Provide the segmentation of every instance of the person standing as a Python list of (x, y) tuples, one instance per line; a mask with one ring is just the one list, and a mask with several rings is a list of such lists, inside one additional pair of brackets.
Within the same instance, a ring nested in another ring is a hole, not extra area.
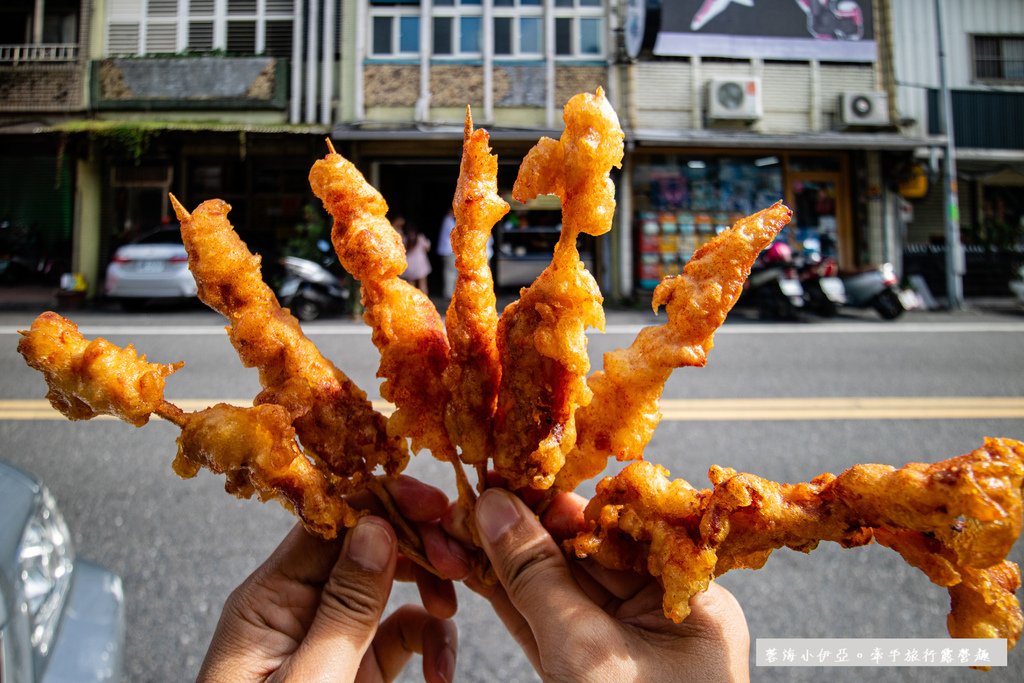
[(451, 233), (455, 226), (455, 220), (453, 212), (450, 208), (441, 223), (436, 252), (443, 260), (444, 298), (450, 300), (454, 293), (457, 276), (455, 257), (451, 245)]
[(429, 258), (430, 240), (401, 215), (396, 215), (392, 221), (393, 227), (401, 233), (406, 251), (407, 267), (400, 277), (415, 286), (425, 294), (429, 295), (427, 279), (432, 270)]

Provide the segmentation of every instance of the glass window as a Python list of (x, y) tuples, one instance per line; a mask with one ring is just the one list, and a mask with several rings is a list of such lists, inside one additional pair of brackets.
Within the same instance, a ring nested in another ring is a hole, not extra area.
[(601, 20), (595, 19), (581, 18), (579, 21), (580, 43), (579, 48), (580, 53), (584, 55), (597, 55), (601, 54)]
[(399, 21), (399, 51), (403, 53), (418, 53), (420, 49), (419, 42), (420, 20), (418, 16), (402, 16)]
[(437, 55), (449, 55), (453, 53), (452, 40), (452, 24), (453, 22), (451, 17), (436, 17), (433, 21), (433, 52)]
[(496, 55), (508, 55), (512, 54), (512, 19), (508, 17), (496, 17), (494, 20), (494, 51)]
[(460, 53), (480, 53), (480, 46), (481, 18), (477, 16), (460, 18)]
[(558, 55), (573, 55), (572, 27), (573, 19), (560, 17), (555, 19), (555, 53)]
[(393, 17), (373, 17), (373, 29), (372, 46), (371, 50), (373, 54), (382, 55), (390, 54), (393, 52), (392, 37), (392, 29)]
[(543, 44), (542, 33), (542, 19), (538, 17), (525, 17), (520, 19), (520, 52), (528, 54), (540, 54)]
[(977, 80), (998, 81), (1024, 81), (1024, 36), (973, 36), (974, 60), (974, 75)]

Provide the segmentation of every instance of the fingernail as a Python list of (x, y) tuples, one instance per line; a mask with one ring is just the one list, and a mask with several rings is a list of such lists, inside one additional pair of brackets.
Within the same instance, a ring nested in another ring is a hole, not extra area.
[(436, 669), (439, 676), (442, 680), (448, 683), (454, 680), (456, 663), (456, 653), (450, 645), (439, 653), (436, 663)]
[(493, 542), (499, 540), (504, 533), (519, 520), (519, 510), (509, 494), (503, 491), (492, 489), (482, 494), (477, 503), (477, 517), (480, 530), (484, 537)]
[(375, 522), (364, 518), (360, 520), (350, 534), (347, 557), (367, 571), (379, 572), (385, 569), (390, 559), (391, 553), (391, 538), (385, 529)]

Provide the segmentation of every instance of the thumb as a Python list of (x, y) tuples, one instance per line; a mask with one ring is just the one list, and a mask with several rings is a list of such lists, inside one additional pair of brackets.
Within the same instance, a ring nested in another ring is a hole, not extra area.
[(381, 518), (367, 516), (360, 519), (357, 524), (346, 536), (341, 554), (324, 586), (316, 615), (304, 640), (289, 662), (286, 678), (295, 680), (354, 679), (361, 660), (371, 643), (390, 595), (396, 564), (396, 540), (392, 528)]
[(477, 523), (485, 551), (511, 603), (527, 622), (537, 643), (563, 641), (568, 627), (586, 617), (605, 616), (588, 598), (576, 582), (559, 547), (528, 507), (514, 495), (500, 489), (489, 489), (480, 496), (476, 506)]

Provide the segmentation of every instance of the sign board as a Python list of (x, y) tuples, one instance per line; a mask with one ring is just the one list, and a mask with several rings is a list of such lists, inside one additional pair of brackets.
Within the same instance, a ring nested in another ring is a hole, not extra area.
[(658, 35), (652, 52), (659, 56), (688, 56), (801, 60), (819, 59), (827, 61), (874, 62), (878, 56), (874, 34), (872, 0), (663, 0)]

